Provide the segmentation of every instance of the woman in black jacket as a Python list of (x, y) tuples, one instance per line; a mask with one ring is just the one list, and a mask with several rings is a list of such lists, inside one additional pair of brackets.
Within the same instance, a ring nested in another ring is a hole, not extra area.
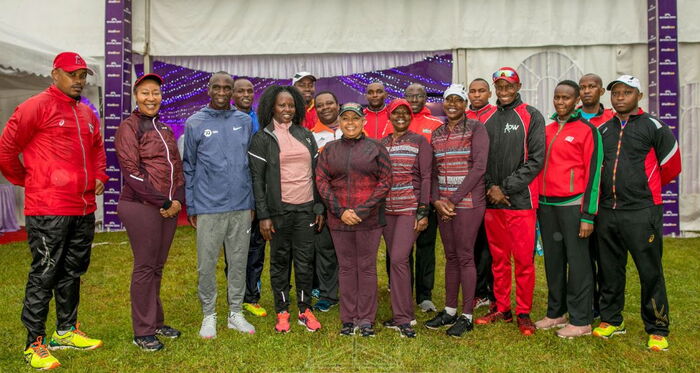
[(314, 252), (313, 242), (315, 229), (321, 230), (323, 223), (323, 206), (319, 201), (314, 182), (314, 171), (318, 150), (312, 133), (301, 125), (305, 114), (304, 100), (295, 88), (287, 86), (271, 86), (263, 93), (258, 109), (258, 116), (263, 129), (254, 134), (249, 151), (249, 162), (253, 183), (257, 217), (260, 222), (260, 231), (265, 240), (270, 240), (270, 275), (277, 318), (275, 330), (280, 333), (290, 332), (289, 297), (291, 261), (293, 261), (299, 313), (297, 320), (311, 332), (321, 329), (321, 325), (311, 311), (311, 298)]

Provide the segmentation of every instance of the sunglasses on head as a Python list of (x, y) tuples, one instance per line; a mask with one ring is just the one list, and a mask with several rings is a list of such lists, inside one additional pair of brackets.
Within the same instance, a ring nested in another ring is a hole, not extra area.
[(504, 70), (499, 70), (493, 73), (492, 78), (495, 80), (499, 78), (512, 78), (517, 77), (517, 73), (515, 71), (511, 70), (507, 70), (503, 69)]

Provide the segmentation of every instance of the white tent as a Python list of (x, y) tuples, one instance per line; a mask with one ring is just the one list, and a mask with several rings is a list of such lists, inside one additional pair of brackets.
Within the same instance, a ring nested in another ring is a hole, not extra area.
[[(342, 1), (338, 0), (254, 1), (203, 0), (198, 2), (181, 0), (132, 0), (133, 52), (167, 62), (205, 71), (227, 70), (234, 74), (288, 79), (292, 71), (310, 70), (321, 76), (333, 76), (386, 68), (416, 61), (435, 51), (453, 50), (454, 66), (453, 80), (463, 83), (477, 77), (486, 77), (499, 66), (510, 65), (526, 72), (524, 95), (528, 101), (545, 112), (551, 112), (549, 98), (553, 83), (563, 78), (578, 78), (582, 73), (596, 72), (607, 82), (622, 73), (632, 73), (647, 82), (647, 2), (638, 0), (592, 0), (583, 2), (574, 0), (486, 1), (465, 0), (405, 1), (377, 0)], [(46, 75), (56, 51), (77, 50), (95, 68), (104, 61), (104, 28), (105, 0), (40, 0), (26, 1), (0, 0), (0, 67), (29, 73)], [(680, 136), (684, 167), (680, 183), (682, 230), (700, 230), (700, 166), (696, 149), (700, 148), (700, 26), (700, 7), (695, 0), (678, 0), (678, 30), (681, 97)], [(9, 115), (5, 106), (0, 106), (0, 123)]]

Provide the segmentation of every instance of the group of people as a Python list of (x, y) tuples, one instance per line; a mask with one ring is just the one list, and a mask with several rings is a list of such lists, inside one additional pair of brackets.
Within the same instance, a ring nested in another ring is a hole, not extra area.
[[(137, 108), (120, 124), (114, 141), (124, 183), (117, 209), (130, 241), (134, 259), (131, 287), (131, 310), (135, 345), (149, 352), (165, 347), (159, 338), (178, 338), (181, 332), (165, 323), (160, 293), (162, 275), (181, 209), (186, 208), (189, 223), (196, 229), (198, 293), (202, 309), (201, 338), (217, 337), (216, 264), (222, 247), (226, 261), (228, 328), (254, 335), (255, 327), (245, 319), (244, 310), (262, 318), (268, 313), (259, 303), (265, 241), (269, 241), (270, 281), (276, 317), (275, 332), (290, 333), (291, 274), (293, 265), (297, 322), (312, 333), (323, 327), (314, 314), (340, 305), (340, 335), (375, 336), (377, 306), (377, 254), (382, 236), (385, 241), (393, 317), (381, 325), (398, 331), (402, 337), (416, 338), (415, 306), (435, 315), (423, 325), (459, 338), (478, 325), (515, 321), (523, 336), (554, 328), (562, 339), (594, 334), (602, 339), (625, 333), (623, 311), (627, 252), (631, 253), (640, 274), (641, 310), (650, 350), (668, 349), (669, 313), (662, 267), (662, 187), (681, 172), (679, 147), (669, 127), (638, 107), (642, 96), (640, 80), (625, 74), (607, 85), (614, 111), (599, 103), (606, 90), (600, 77), (589, 73), (578, 81), (560, 81), (553, 93), (554, 113), (548, 123), (538, 110), (522, 101), (520, 76), (513, 68), (502, 67), (488, 80), (477, 78), (466, 87), (453, 83), (443, 94), (444, 121), (433, 116), (426, 105), (427, 91), (420, 83), (406, 87), (404, 97), (386, 103), (387, 93), (380, 81), (366, 86), (367, 108), (352, 102), (341, 104), (333, 92), (315, 90), (316, 77), (306, 71), (294, 75), (291, 86), (268, 86), (253, 111), (253, 83), (218, 71), (208, 81), (209, 104), (187, 119), (181, 157), (173, 132), (159, 120), (163, 77), (147, 73), (136, 80), (133, 90)], [(87, 270), (94, 231), (95, 195), (102, 194), (106, 180), (104, 147), (98, 119), (79, 99), (90, 70), (79, 55), (67, 51), (56, 57), (51, 75), (54, 83), (45, 91), (18, 106), (0, 137), (0, 170), (10, 182), (25, 187), (28, 241), (33, 258), (21, 318), (28, 331), (24, 357), (33, 368), (50, 369), (61, 365), (48, 350), (65, 348), (94, 349), (103, 345), (80, 330), (77, 315), (81, 275)], [(534, 323), (531, 318), (535, 273), (536, 223), (540, 225), (548, 290), (547, 314)], [(435, 266), (435, 244), (438, 227), (445, 254), (445, 305), (439, 312), (432, 300)], [(55, 294), (58, 326), (47, 343), (45, 326), (50, 300)], [(511, 311), (512, 271), (516, 271), (516, 307)], [(474, 319), (474, 308), (490, 306), (485, 316)], [(494, 87), (497, 105), (489, 104)]]

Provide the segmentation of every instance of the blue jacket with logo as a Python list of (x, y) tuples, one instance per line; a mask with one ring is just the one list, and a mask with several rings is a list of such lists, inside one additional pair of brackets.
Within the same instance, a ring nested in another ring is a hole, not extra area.
[(183, 167), (186, 181), (187, 214), (191, 215), (218, 213), (254, 209), (251, 175), (249, 169), (247, 152), (253, 133), (251, 116), (234, 109), (226, 110), (217, 110), (206, 106), (186, 120)]

